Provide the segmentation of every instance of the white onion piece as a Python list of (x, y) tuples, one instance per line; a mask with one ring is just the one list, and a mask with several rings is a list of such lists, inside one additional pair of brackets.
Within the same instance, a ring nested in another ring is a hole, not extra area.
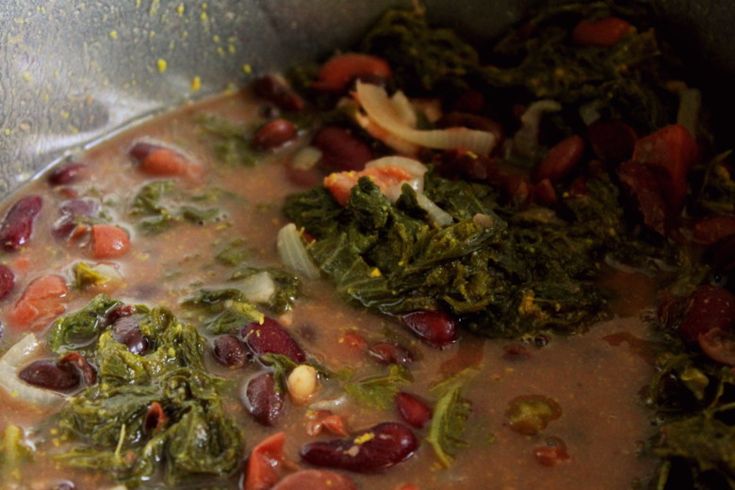
[(379, 126), (408, 142), (429, 148), (440, 149), (464, 149), (478, 154), (485, 155), (489, 154), (496, 142), (495, 137), (492, 133), (464, 128), (451, 128), (436, 130), (417, 130), (404, 123), (402, 116), (402, 111), (398, 110), (383, 88), (375, 85), (365, 84), (358, 81), (357, 85), (356, 94), (358, 101), (370, 119)]
[(310, 404), (308, 408), (311, 410), (335, 410), (347, 405), (349, 401), (346, 395), (342, 395), (337, 398), (331, 399), (325, 399), (319, 400)]
[(441, 227), (449, 225), (453, 223), (453, 219), (451, 215), (442, 209), (422, 193), (417, 193), (417, 202), (420, 207), (426, 211), (431, 222), (437, 226)]
[(366, 163), (365, 168), (378, 168), (385, 167), (400, 168), (414, 177), (410, 180), (382, 189), (385, 196), (393, 202), (397, 201), (401, 194), (403, 184), (407, 184), (413, 188), (419, 194), (423, 192), (424, 184), (424, 174), (429, 170), (420, 162), (410, 158), (398, 156), (386, 156)]
[(416, 145), (398, 137), (379, 126), (367, 116), (357, 112), (354, 117), (356, 121), (368, 134), (381, 141), (389, 147), (403, 155), (414, 156), (418, 153), (419, 147)]
[(296, 227), (294, 223), (289, 223), (279, 230), (277, 237), (277, 250), (282, 261), (287, 267), (309, 279), (315, 279), (320, 277), (319, 269), (315, 266), (301, 239), (301, 235)]
[(247, 277), (240, 284), (239, 288), (250, 302), (257, 303), (268, 303), (275, 292), (276, 287), (272, 277), (267, 271), (262, 271)]
[(402, 91), (397, 91), (391, 98), (392, 104), (403, 123), (412, 128), (415, 128), (417, 124), (417, 117), (411, 102)]
[(557, 101), (546, 99), (534, 102), (529, 106), (521, 117), (521, 122), (522, 126), (515, 134), (513, 138), (513, 144), (514, 150), (520, 154), (527, 156), (533, 156), (538, 146), (539, 129), (542, 116), (547, 112), (556, 112), (561, 110), (561, 105)]
[(692, 136), (696, 136), (699, 117), (699, 113), (701, 108), (701, 92), (697, 89), (691, 88), (687, 88), (679, 92), (680, 102), (677, 115), (677, 122), (688, 130)]
[(306, 146), (295, 153), (291, 161), (291, 167), (302, 170), (308, 170), (314, 167), (322, 158), (322, 152), (318, 149), (312, 146)]
[(62, 402), (65, 397), (58, 393), (29, 385), (18, 377), (18, 370), (36, 351), (41, 346), (34, 334), (30, 333), (25, 336), (5, 353), (0, 360), (0, 387), (14, 398), (22, 400), (33, 405), (49, 406)]

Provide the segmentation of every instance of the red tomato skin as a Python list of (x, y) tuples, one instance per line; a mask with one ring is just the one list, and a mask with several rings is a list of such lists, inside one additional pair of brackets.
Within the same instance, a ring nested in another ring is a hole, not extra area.
[(247, 463), (246, 473), (242, 483), (242, 490), (267, 490), (274, 486), (278, 481), (280, 476), (276, 468), (283, 462), (283, 449), (285, 442), (285, 432), (279, 432), (264, 439), (253, 448)]
[(595, 20), (582, 20), (577, 24), (572, 33), (572, 39), (576, 44), (584, 46), (611, 47), (616, 44), (627, 34), (633, 30), (631, 24), (624, 20), (613, 16)]
[(321, 67), (317, 80), (312, 85), (314, 89), (330, 92), (343, 92), (355, 79), (362, 78), (388, 80), (392, 75), (392, 70), (386, 61), (376, 56), (354, 53), (345, 53), (331, 58)]

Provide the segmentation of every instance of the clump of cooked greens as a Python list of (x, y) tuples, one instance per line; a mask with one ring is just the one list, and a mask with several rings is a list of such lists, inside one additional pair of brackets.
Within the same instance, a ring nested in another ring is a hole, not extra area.
[[(394, 206), (369, 179), (364, 178), (353, 188), (350, 202), (342, 209), (322, 187), (289, 197), (285, 207), (286, 216), (317, 238), (308, 248), (320, 269), (334, 280), (340, 293), (359, 304), (385, 313), (399, 314), (417, 310), (447, 309), (459, 317), (464, 325), (485, 335), (496, 337), (514, 337), (544, 329), (572, 332), (605, 315), (606, 297), (593, 280), (599, 275), (602, 257), (623, 240), (622, 216), (616, 203), (617, 194), (612, 183), (602, 180), (591, 183), (600, 187), (598, 194), (567, 198), (565, 204), (570, 218), (564, 220), (547, 208), (536, 208), (520, 213), (501, 205), (489, 186), (443, 179), (430, 172), (426, 178), (425, 195), (453, 216), (456, 222), (443, 228), (433, 227), (417, 214), (409, 187)], [(484, 222), (472, 218), (478, 214), (485, 216)]]
[(100, 334), (108, 324), (108, 318), (111, 312), (123, 304), (119, 301), (112, 299), (104, 294), (100, 294), (94, 298), (82, 309), (57, 319), (52, 326), (47, 337), (48, 344), (52, 351), (61, 353), (88, 347), (96, 342)]
[(129, 351), (126, 345), (117, 341), (110, 330), (102, 332), (89, 358), (97, 367), (98, 382), (70, 399), (58, 415), (58, 428), (75, 446), (54, 456), (57, 460), (76, 468), (100, 470), (133, 488), (158, 473), (162, 465), (165, 483), (172, 485), (200, 477), (213, 478), (227, 477), (237, 469), (241, 456), (242, 443), (240, 430), (225, 412), (219, 391), (224, 381), (207, 373), (203, 362), (204, 340), (194, 327), (180, 323), (169, 311), (159, 308), (150, 309), (140, 305), (135, 307), (141, 332), (151, 341), (152, 351), (142, 356)]
[(211, 144), (213, 150), (219, 161), (231, 166), (240, 165), (247, 166), (251, 166), (255, 164), (257, 160), (257, 154), (253, 149), (250, 143), (249, 129), (244, 126), (237, 124), (224, 118), (211, 114), (207, 114), (197, 120), (199, 125), (207, 137), (207, 142)]
[(200, 225), (221, 220), (223, 216), (221, 210), (216, 207), (202, 207), (193, 204), (207, 204), (216, 200), (216, 196), (208, 194), (202, 195), (188, 195), (176, 188), (176, 184), (170, 180), (157, 180), (144, 185), (135, 196), (130, 207), (130, 215), (138, 220), (138, 225), (143, 232), (152, 234), (162, 232), (178, 222), (184, 221)]
[(374, 375), (354, 380), (351, 373), (342, 373), (342, 377), (344, 381), (343, 387), (346, 393), (357, 402), (367, 407), (384, 410), (391, 406), (401, 387), (413, 380), (410, 373), (405, 367), (395, 364), (391, 364), (388, 368), (386, 373)]

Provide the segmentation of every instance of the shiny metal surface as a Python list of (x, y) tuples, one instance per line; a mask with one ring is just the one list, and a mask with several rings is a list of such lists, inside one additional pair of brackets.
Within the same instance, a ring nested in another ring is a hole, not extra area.
[[(242, 83), (254, 74), (286, 66), (350, 44), (387, 6), (410, 5), (408, 0), (206, 0), (85, 0), (4, 0), (0, 5), (0, 197), (7, 193), (51, 162), (149, 113), (195, 98), (222, 91), (229, 85)], [(658, 0), (662, 22), (682, 30), (692, 46), (726, 73), (735, 73), (735, 44), (723, 42), (735, 17), (735, 1)], [(475, 37), (493, 36), (520, 16), (531, 1), (497, 0), (462, 1), (426, 0), (429, 16), (451, 26), (458, 26)]]

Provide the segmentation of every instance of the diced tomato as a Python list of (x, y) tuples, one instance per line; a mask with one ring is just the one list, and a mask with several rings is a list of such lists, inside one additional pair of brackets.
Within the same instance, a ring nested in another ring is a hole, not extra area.
[(92, 233), (91, 246), (92, 256), (96, 259), (107, 259), (120, 257), (126, 254), (130, 248), (130, 240), (127, 231), (120, 227), (114, 225), (102, 224), (92, 225)]
[(332, 434), (343, 437), (349, 434), (347, 430), (345, 421), (341, 416), (334, 414), (328, 410), (319, 410), (313, 414), (311, 418), (307, 421), (306, 428), (307, 435), (314, 436), (319, 435), (325, 430)]
[(351, 348), (361, 352), (365, 350), (368, 346), (367, 342), (363, 336), (358, 333), (354, 331), (348, 331), (343, 334), (340, 340), (340, 342)]
[(313, 89), (334, 92), (343, 92), (355, 79), (384, 80), (388, 79), (393, 75), (390, 67), (386, 61), (378, 57), (364, 54), (352, 53), (347, 53), (331, 57), (321, 68), (318, 75), (318, 80), (313, 83)]
[(725, 331), (719, 328), (715, 328), (699, 335), (697, 340), (700, 347), (705, 354), (712, 360), (731, 366), (735, 366), (735, 334), (731, 331)]
[(630, 23), (622, 19), (613, 16), (595, 20), (582, 20), (577, 24), (572, 33), (572, 39), (577, 44), (585, 46), (591, 46), (608, 47), (613, 46), (618, 43), (621, 39), (633, 29)]
[(632, 160), (636, 162), (659, 170), (663, 175), (662, 186), (663, 196), (673, 212), (678, 212), (682, 207), (687, 191), (687, 174), (698, 158), (698, 151), (697, 144), (694, 138), (684, 126), (677, 124), (665, 127), (649, 135), (638, 140), (634, 149)]
[(536, 168), (534, 173), (534, 177), (537, 182), (548, 178), (552, 182), (557, 182), (570, 172), (580, 162), (584, 152), (585, 146), (584, 141), (579, 135), (574, 135), (564, 139), (551, 148), (543, 160)]
[(242, 490), (268, 490), (277, 483), (280, 477), (278, 470), (283, 461), (283, 449), (285, 442), (285, 432), (279, 432), (266, 438), (254, 447), (248, 459), (245, 478), (243, 480), (243, 485)]
[(367, 177), (385, 193), (389, 188), (410, 180), (415, 177), (403, 168), (385, 166), (387, 167), (371, 167), (359, 172), (351, 171), (333, 173), (324, 178), (324, 185), (330, 192), (336, 201), (344, 207), (350, 199), (351, 191), (361, 177)]
[(539, 463), (545, 466), (554, 466), (570, 459), (566, 445), (562, 440), (556, 437), (548, 437), (545, 445), (534, 448), (534, 456)]
[(29, 283), (22, 296), (8, 313), (8, 323), (15, 328), (25, 330), (37, 330), (43, 327), (52, 319), (65, 311), (65, 298), (68, 293), (68, 288), (64, 279), (57, 275), (46, 275), (38, 278)]
[(693, 237), (696, 242), (705, 245), (711, 245), (731, 235), (735, 235), (735, 216), (714, 216), (698, 220), (693, 227)]
[(192, 162), (182, 154), (170, 148), (152, 143), (142, 142), (137, 142), (130, 150), (130, 154), (138, 163), (138, 167), (140, 171), (149, 175), (158, 176), (180, 176), (195, 179), (201, 178), (203, 171), (201, 166)]
[(635, 161), (628, 161), (620, 166), (618, 172), (621, 181), (628, 189), (637, 201), (644, 223), (649, 227), (662, 235), (666, 234), (669, 224), (669, 213), (656, 175), (650, 168)]

